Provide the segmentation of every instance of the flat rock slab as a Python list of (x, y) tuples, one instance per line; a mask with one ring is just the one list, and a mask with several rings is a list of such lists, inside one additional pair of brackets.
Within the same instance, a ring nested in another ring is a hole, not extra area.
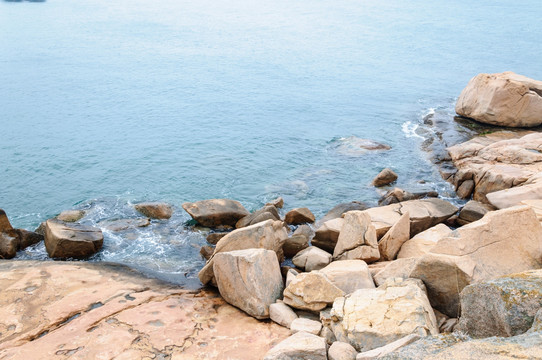
[(5, 261), (0, 264), (0, 358), (28, 360), (51, 359), (69, 357), (73, 359), (142, 359), (146, 358), (181, 359), (261, 359), (269, 349), (290, 335), (289, 330), (273, 323), (261, 323), (224, 302), (216, 292), (190, 291), (177, 288), (156, 280), (148, 279), (123, 266), (104, 264), (23, 261), (11, 262)]
[(250, 214), (243, 206), (240, 202), (228, 199), (212, 199), (208, 200), (204, 200), (192, 203), (184, 203), (182, 206), (185, 211), (195, 220), (202, 225), (207, 227), (230, 226), (234, 227), (240, 219)]

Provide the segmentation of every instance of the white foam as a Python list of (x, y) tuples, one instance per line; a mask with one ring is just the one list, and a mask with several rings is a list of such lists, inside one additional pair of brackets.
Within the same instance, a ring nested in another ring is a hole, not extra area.
[(416, 133), (416, 129), (417, 130), (419, 126), (418, 124), (414, 124), (410, 121), (408, 121), (402, 124), (402, 130), (406, 137), (409, 138), (416, 137), (421, 139), (425, 139), (424, 138)]

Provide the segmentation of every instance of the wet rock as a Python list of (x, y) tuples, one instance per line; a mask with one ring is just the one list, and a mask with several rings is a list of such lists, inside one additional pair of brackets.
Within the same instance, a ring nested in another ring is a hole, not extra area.
[(361, 289), (349, 295), (336, 299), (331, 310), (332, 323), (331, 327), (338, 341), (348, 342), (359, 351), (366, 351), (374, 349), (400, 339), (411, 334), (425, 335), (438, 333), (435, 317), (426, 295), (425, 287), (420, 280), (412, 279), (388, 279), (383, 285), (375, 289)]
[(238, 201), (227, 199), (212, 199), (189, 203), (184, 203), (182, 206), (185, 211), (187, 211), (190, 216), (199, 223), (204, 226), (215, 228), (222, 225), (233, 226), (243, 217), (249, 215), (249, 213)]
[(81, 225), (73, 223), (69, 224), (53, 219), (48, 219), (46, 223), (45, 244), (48, 255), (52, 258), (74, 258), (79, 259), (86, 258), (94, 254), (101, 249), (103, 242), (103, 235), (100, 229), (88, 226)]
[(147, 218), (140, 218), (136, 219), (128, 219), (108, 220), (98, 223), (99, 226), (113, 232), (118, 232), (139, 227), (146, 227), (150, 225), (150, 220)]
[(220, 294), (227, 302), (239, 308), (257, 319), (269, 318), (269, 305), (273, 304), (281, 295), (283, 288), (282, 278), (276, 254), (273, 250), (257, 249), (247, 249), (216, 253), (214, 259), (213, 271)]
[(420, 339), (420, 335), (416, 334), (410, 334), (400, 339), (388, 344), (369, 351), (364, 352), (357, 355), (356, 360), (371, 360), (376, 359), (393, 352)]
[(309, 272), (313, 270), (318, 270), (323, 268), (331, 262), (332, 258), (331, 254), (328, 253), (316, 247), (308, 247), (298, 253), (292, 260), (295, 266)]
[(282, 302), (277, 302), (269, 306), (269, 313), (270, 319), (278, 324), (283, 326), (289, 328), (294, 320), (298, 318), (297, 314), (287, 305)]
[(281, 220), (279, 215), (276, 206), (268, 205), (242, 218), (236, 223), (235, 227), (238, 228), (244, 227), (268, 220)]
[(350, 211), (344, 215), (344, 220), (333, 255), (336, 260), (349, 260), (358, 259), (363, 260), (368, 263), (378, 260), (380, 257), (375, 229), (371, 222), (371, 218), (366, 211)]
[(57, 214), (56, 219), (61, 221), (70, 223), (72, 222), (76, 222), (78, 221), (85, 216), (85, 211), (83, 210), (65, 210), (67, 211), (62, 211), (58, 216)]
[(312, 223), (315, 221), (315, 217), (312, 213), (308, 208), (297, 208), (289, 211), (285, 216), (285, 222), (290, 225), (298, 225), (306, 223)]
[(214, 251), (214, 248), (211, 246), (205, 245), (200, 248), (200, 254), (205, 260), (209, 260), (212, 255)]
[(462, 199), (466, 199), (470, 197), (474, 189), (475, 185), (473, 180), (465, 180), (457, 187), (456, 192), (457, 196)]
[(267, 205), (271, 205), (277, 208), (283, 208), (284, 202), (283, 198), (281, 197), (279, 197), (265, 204), (267, 207)]
[(173, 209), (172, 206), (166, 203), (156, 202), (145, 202), (134, 205), (134, 208), (139, 212), (145, 216), (149, 218), (156, 219), (170, 219), (173, 213)]
[(3, 232), (13, 229), (13, 228), (9, 220), (5, 211), (1, 209), (0, 210), (0, 233)]
[(438, 193), (435, 191), (429, 191), (413, 193), (407, 191), (396, 187), (389, 191), (381, 197), (378, 202), (379, 206), (383, 206), (401, 202), (406, 201), (424, 198), (427, 197), (438, 197)]
[(328, 252), (333, 253), (338, 240), (341, 228), (345, 220), (341, 218), (337, 218), (335, 219), (329, 220), (324, 223), (316, 230), (315, 235), (311, 242), (311, 244), (320, 248)]
[(471, 79), (466, 87), (461, 93), (457, 101), (455, 110), (459, 115), (474, 119), (480, 122), (499, 126), (518, 127), (532, 127), (542, 124), (542, 82), (538, 81), (510, 72), (492, 74), (480, 74)]
[(363, 260), (345, 260), (343, 261), (336, 261), (331, 263), (322, 269), (320, 272), (326, 275), (329, 280), (346, 294), (350, 294), (356, 290), (364, 288), (374, 288), (375, 286), (367, 265)]
[(301, 332), (305, 332), (316, 335), (320, 335), (319, 334), (322, 328), (322, 324), (318, 321), (313, 320), (304, 318), (297, 318), (292, 321), (290, 329), (291, 329), (292, 333)]
[(442, 238), (450, 236), (454, 231), (444, 224), (439, 224), (416, 235), (402, 245), (400, 250), (397, 255), (397, 259), (406, 258), (415, 258), (420, 257), (429, 252), (434, 245)]
[(309, 241), (313, 234), (312, 229), (307, 225), (301, 225), (296, 230), (291, 237), (286, 240), (283, 246), (283, 250), (286, 257), (290, 258), (293, 257), (302, 250), (307, 248), (309, 245)]
[(378, 243), (378, 247), (380, 254), (381, 260), (393, 260), (395, 259), (403, 244), (410, 239), (410, 216), (407, 210), (382, 238)]
[(459, 224), (464, 225), (476, 221), (480, 219), (487, 213), (496, 209), (492, 206), (488, 204), (484, 204), (475, 200), (471, 200), (465, 204), (465, 206), (461, 210), (459, 214), (459, 218), (457, 220)]
[(227, 232), (214, 232), (216, 233), (212, 233), (208, 234), (206, 238), (207, 242), (213, 245), (216, 245), (220, 239), (221, 239), (229, 233)]
[(213, 271), (214, 255), (223, 252), (255, 248), (267, 249), (275, 251), (279, 260), (283, 258), (282, 247), (284, 242), (288, 236), (286, 230), (281, 221), (275, 221), (270, 220), (235, 230), (229, 233), (217, 242), (215, 249), (214, 254), (203, 268), (198, 274), (200, 281), (204, 284), (210, 283), (214, 277)]
[(284, 291), (284, 303), (294, 308), (304, 310), (315, 311), (319, 311), (332, 304), (334, 300), (338, 297), (344, 296), (344, 292), (333, 284), (325, 275), (317, 271), (313, 271), (309, 273), (301, 273), (294, 278)]
[(353, 201), (351, 202), (338, 204), (330, 210), (320, 219), (315, 224), (316, 228), (320, 227), (326, 222), (335, 219), (339, 218), (345, 213), (349, 211), (358, 210), (362, 211), (368, 209), (367, 205), (361, 202), (357, 201)]
[(385, 168), (373, 179), (372, 184), (376, 187), (380, 187), (391, 184), (392, 183), (397, 180), (398, 177), (396, 173), (392, 170), (388, 168)]
[(6, 232), (0, 232), (0, 259), (10, 259), (15, 257), (19, 246), (19, 240), (18, 235), (12, 231)]
[(362, 156), (370, 152), (381, 151), (386, 151), (391, 149), (391, 147), (385, 144), (377, 142), (373, 140), (359, 138), (355, 136), (349, 136), (351, 137), (342, 138), (338, 139), (334, 146), (336, 152), (342, 155), (357, 157), (358, 156)]
[(355, 360), (357, 353), (356, 349), (348, 343), (337, 341), (330, 346), (328, 353), (328, 360)]
[(542, 307), (542, 270), (532, 270), (470, 285), (464, 288), (460, 295), (461, 305), (461, 314), (458, 329), (468, 335), (477, 338), (496, 336), (514, 336), (524, 333), (531, 328), (536, 314)]
[(304, 332), (297, 332), (274, 347), (265, 355), (264, 360), (310, 359), (313, 360), (327, 360), (327, 350), (325, 340), (318, 336)]

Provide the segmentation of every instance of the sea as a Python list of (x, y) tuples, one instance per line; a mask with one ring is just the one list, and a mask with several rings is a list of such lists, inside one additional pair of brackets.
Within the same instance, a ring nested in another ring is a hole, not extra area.
[[(383, 192), (369, 185), (374, 175), (387, 166), (399, 175), (396, 186), (413, 191), (437, 190), (442, 198), (457, 202), (453, 189), (441, 179), (438, 168), (423, 145), (430, 138), (440, 138), (439, 130), (426, 125), (434, 119), (462, 132), (454, 117), (454, 104), (460, 92), (475, 74), (511, 71), (542, 80), (542, 2), (538, 0), (373, 1), (365, 0), (84, 0), (0, 1), (0, 204), (15, 227), (33, 230), (43, 221), (67, 209), (84, 209), (88, 213), (80, 222), (102, 228), (105, 237), (103, 249), (88, 261), (117, 262), (183, 285), (197, 284), (196, 274), (204, 263), (198, 250), (205, 242), (206, 229), (194, 227), (181, 204), (215, 197), (237, 199), (250, 211), (281, 195), (286, 208), (307, 207), (319, 218), (336, 204), (357, 200), (374, 207)], [(107, 230), (104, 224), (112, 220), (139, 217), (132, 205), (144, 201), (165, 201), (176, 209), (171, 220), (153, 220), (150, 226), (118, 232)], [(48, 259), (43, 243), (20, 251), (15, 259)], [(391, 146), (389, 151), (370, 151), (359, 146), (369, 140)]]

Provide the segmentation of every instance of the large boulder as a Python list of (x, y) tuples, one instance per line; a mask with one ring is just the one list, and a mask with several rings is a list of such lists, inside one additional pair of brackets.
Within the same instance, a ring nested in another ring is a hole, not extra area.
[(403, 244), (410, 239), (410, 216), (408, 212), (405, 212), (399, 219), (381, 239), (378, 244), (380, 255), (382, 260), (393, 260), (395, 259)]
[(346, 260), (361, 259), (368, 263), (378, 260), (380, 257), (375, 229), (371, 222), (371, 218), (366, 211), (351, 211), (344, 214), (344, 220), (333, 255), (334, 258), (340, 260)]
[(496, 279), (470, 285), (464, 288), (460, 295), (461, 305), (461, 316), (457, 329), (475, 338), (495, 336), (515, 336), (526, 332), (532, 325), (536, 314), (542, 307), (542, 270), (533, 270), (510, 275)]
[(306, 359), (315, 360), (327, 360), (327, 347), (324, 339), (316, 335), (304, 332), (298, 332), (284, 340), (268, 351), (263, 360), (293, 360), (297, 359), (302, 360)]
[(218, 288), (221, 295), (227, 302), (239, 308), (255, 318), (262, 319), (269, 317), (269, 307), (282, 295), (283, 283), (279, 265), (275, 251), (260, 249), (246, 249), (219, 253), (214, 256), (213, 270)]
[(342, 203), (335, 206), (330, 210), (321, 218), (315, 223), (315, 227), (318, 228), (328, 221), (334, 219), (339, 218), (345, 213), (349, 211), (358, 210), (365, 210), (368, 208), (366, 204), (358, 201), (354, 201), (346, 203)]
[(377, 348), (402, 338), (410, 334), (417, 334), (421, 335), (438, 334), (438, 329), (435, 316), (427, 298), (425, 287), (421, 281), (416, 279), (388, 279), (383, 285), (375, 289), (361, 289), (349, 295), (336, 299), (331, 310), (331, 327), (338, 341), (348, 342), (359, 351), (366, 351)]
[(314, 311), (319, 311), (332, 304), (335, 299), (339, 297), (344, 296), (344, 292), (336, 286), (328, 279), (326, 275), (317, 271), (313, 271), (309, 273), (302, 273), (296, 276), (289, 284), (284, 291), (284, 303), (296, 309)]
[(315, 217), (311, 211), (307, 208), (295, 208), (286, 213), (285, 218), (285, 223), (292, 225), (298, 225), (306, 223), (312, 223), (315, 221)]
[(525, 201), (542, 200), (542, 171), (530, 177), (526, 182), (520, 185), (522, 186), (517, 186), (493, 192), (486, 194), (486, 197), (489, 203), (493, 206), (500, 209), (518, 205)]
[(292, 260), (295, 266), (308, 272), (321, 269), (328, 265), (332, 259), (332, 255), (323, 250), (316, 247), (308, 247), (298, 253)]
[(470, 80), (467, 86), (461, 93), (457, 101), (455, 109), (458, 115), (474, 119), (480, 122), (499, 126), (518, 127), (532, 127), (542, 124), (542, 81), (538, 81), (510, 72), (492, 74), (479, 74)]
[(385, 261), (386, 265), (373, 275), (374, 281), (377, 287), (385, 283), (388, 278), (402, 278), (404, 279), (409, 278), (412, 271), (418, 260), (415, 258), (402, 258), (387, 262)]
[(280, 220), (280, 215), (279, 217), (278, 211), (276, 207), (272, 205), (267, 205), (262, 208), (242, 218), (236, 223), (235, 227), (238, 228), (244, 227), (255, 224), (262, 221), (269, 220)]
[(182, 206), (185, 211), (195, 220), (202, 225), (208, 227), (229, 226), (235, 226), (238, 220), (250, 214), (249, 213), (240, 202), (228, 199), (212, 199), (189, 203), (184, 203)]
[(53, 219), (46, 220), (45, 233), (45, 245), (48, 255), (52, 258), (74, 258), (79, 259), (86, 258), (94, 254), (100, 250), (103, 244), (103, 235), (100, 229), (92, 227), (73, 223), (69, 224)]
[(166, 203), (158, 202), (146, 202), (140, 203), (134, 206), (136, 210), (145, 216), (154, 219), (170, 219), (173, 213), (173, 209), (172, 206)]
[(203, 284), (207, 284), (213, 280), (214, 276), (213, 269), (214, 257), (217, 253), (255, 248), (271, 250), (275, 251), (279, 260), (283, 259), (282, 247), (284, 242), (288, 236), (287, 232), (281, 221), (276, 221), (269, 220), (232, 231), (218, 241), (215, 248), (213, 255), (197, 276)]
[(363, 260), (345, 260), (341, 261), (336, 261), (331, 263), (319, 271), (322, 273), (336, 286), (346, 294), (350, 294), (356, 290), (366, 288), (374, 288), (375, 286), (367, 265)]
[(340, 231), (344, 222), (344, 218), (336, 218), (324, 222), (321, 226), (316, 229), (315, 235), (311, 242), (311, 244), (331, 253), (333, 253), (339, 237)]
[(482, 219), (457, 229), (451, 236), (442, 239), (431, 249), (429, 253), (419, 258), (409, 276), (423, 280), (426, 285), (432, 305), (441, 312), (451, 317), (457, 317), (459, 310), (459, 294), (465, 286), (513, 273), (542, 268), (542, 228), (533, 210), (527, 206), (518, 206), (488, 213)]
[(415, 258), (420, 257), (429, 252), (432, 247), (442, 238), (450, 236), (454, 231), (444, 224), (439, 224), (416, 235), (402, 245), (400, 250), (397, 255), (397, 259), (406, 258)]

